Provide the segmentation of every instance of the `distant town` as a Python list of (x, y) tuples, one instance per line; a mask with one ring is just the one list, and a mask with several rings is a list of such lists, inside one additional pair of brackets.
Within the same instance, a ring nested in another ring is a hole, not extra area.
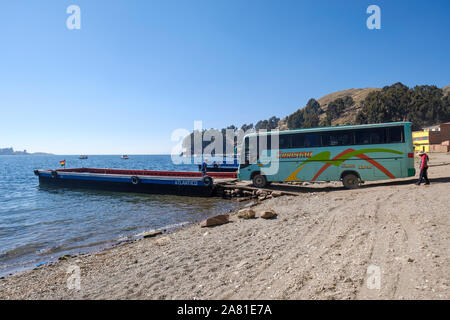
[(29, 153), (25, 150), (21, 151), (13, 151), (15, 150), (11, 147), (12, 148), (0, 148), (0, 155), (52, 155), (49, 153), (38, 152), (34, 153)]

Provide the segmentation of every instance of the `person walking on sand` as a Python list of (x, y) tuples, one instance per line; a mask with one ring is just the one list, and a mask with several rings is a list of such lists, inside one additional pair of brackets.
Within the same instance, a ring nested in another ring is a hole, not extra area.
[(206, 174), (207, 169), (207, 165), (208, 159), (204, 159), (204, 161), (202, 163), (201, 168), (202, 176), (205, 176)]
[(425, 153), (426, 152), (420, 151), (418, 155), (419, 155), (420, 159), (419, 165), (420, 173), (419, 179), (417, 183), (415, 184), (420, 185), (422, 182), (422, 180), (425, 180), (425, 184), (428, 185), (430, 184), (427, 173), (428, 167), (429, 156)]

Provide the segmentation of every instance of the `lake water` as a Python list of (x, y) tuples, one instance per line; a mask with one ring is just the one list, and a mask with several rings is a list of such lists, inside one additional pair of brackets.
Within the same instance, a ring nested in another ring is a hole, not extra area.
[(129, 155), (130, 160), (123, 160), (118, 156), (91, 156), (86, 160), (81, 160), (76, 156), (0, 156), (0, 276), (30, 268), (38, 264), (56, 260), (60, 255), (80, 253), (100, 249), (122, 240), (132, 239), (145, 231), (162, 228), (174, 228), (201, 220), (207, 217), (233, 209), (238, 205), (234, 202), (217, 198), (201, 198), (166, 195), (152, 195), (40, 187), (33, 170), (58, 168), (61, 160), (66, 160), (67, 168), (76, 167), (192, 171), (198, 171), (197, 165), (174, 165), (168, 155)]

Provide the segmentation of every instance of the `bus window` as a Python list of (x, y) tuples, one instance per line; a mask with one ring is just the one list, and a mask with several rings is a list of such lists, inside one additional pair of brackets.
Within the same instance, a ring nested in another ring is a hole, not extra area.
[(357, 145), (368, 144), (370, 144), (370, 132), (365, 130), (359, 130), (355, 132), (355, 140)]
[[(386, 128), (375, 129), (376, 135), (376, 137), (378, 141), (377, 143), (387, 143), (387, 132)], [(374, 143), (376, 142), (371, 142)]]
[(292, 137), (292, 148), (301, 148), (305, 147), (305, 135), (303, 134), (297, 134)]
[(262, 135), (258, 137), (259, 143), (259, 148), (260, 154), (265, 150), (271, 150), (271, 135)]
[(383, 143), (383, 136), (382, 132), (379, 131), (381, 130), (375, 130), (371, 132), (370, 137), (370, 143), (372, 144), (376, 144)]
[(353, 133), (348, 131), (339, 131), (335, 132), (329, 132), (322, 134), (322, 146), (342, 146), (353, 145)]
[(390, 127), (389, 130), (389, 141), (387, 142), (394, 143), (400, 143), (404, 142), (404, 136), (403, 131), (404, 131), (402, 126), (398, 126), (400, 127)]
[(280, 134), (279, 137), (279, 148), (282, 149), (287, 149), (291, 148), (292, 136), (293, 135), (287, 134)]
[(362, 144), (360, 145), (367, 144), (379, 144), (386, 143), (386, 136), (385, 132), (386, 132), (385, 128), (378, 128), (380, 129), (359, 130), (355, 131), (355, 140), (357, 145)]
[(319, 146), (319, 142), (318, 135), (316, 134), (306, 134), (305, 141), (305, 147), (317, 147)]

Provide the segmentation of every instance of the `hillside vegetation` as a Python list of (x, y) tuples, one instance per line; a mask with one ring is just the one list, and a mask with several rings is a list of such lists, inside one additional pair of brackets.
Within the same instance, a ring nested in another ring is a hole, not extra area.
[(297, 110), (279, 122), (279, 130), (328, 126), (334, 126), (350, 124), (358, 124), (403, 121), (412, 121), (414, 130), (426, 126), (450, 121), (450, 85), (440, 89), (431, 85), (423, 85), (410, 88), (400, 83), (395, 84), (381, 88), (349, 89), (328, 94), (318, 100), (310, 99), (305, 107)]

